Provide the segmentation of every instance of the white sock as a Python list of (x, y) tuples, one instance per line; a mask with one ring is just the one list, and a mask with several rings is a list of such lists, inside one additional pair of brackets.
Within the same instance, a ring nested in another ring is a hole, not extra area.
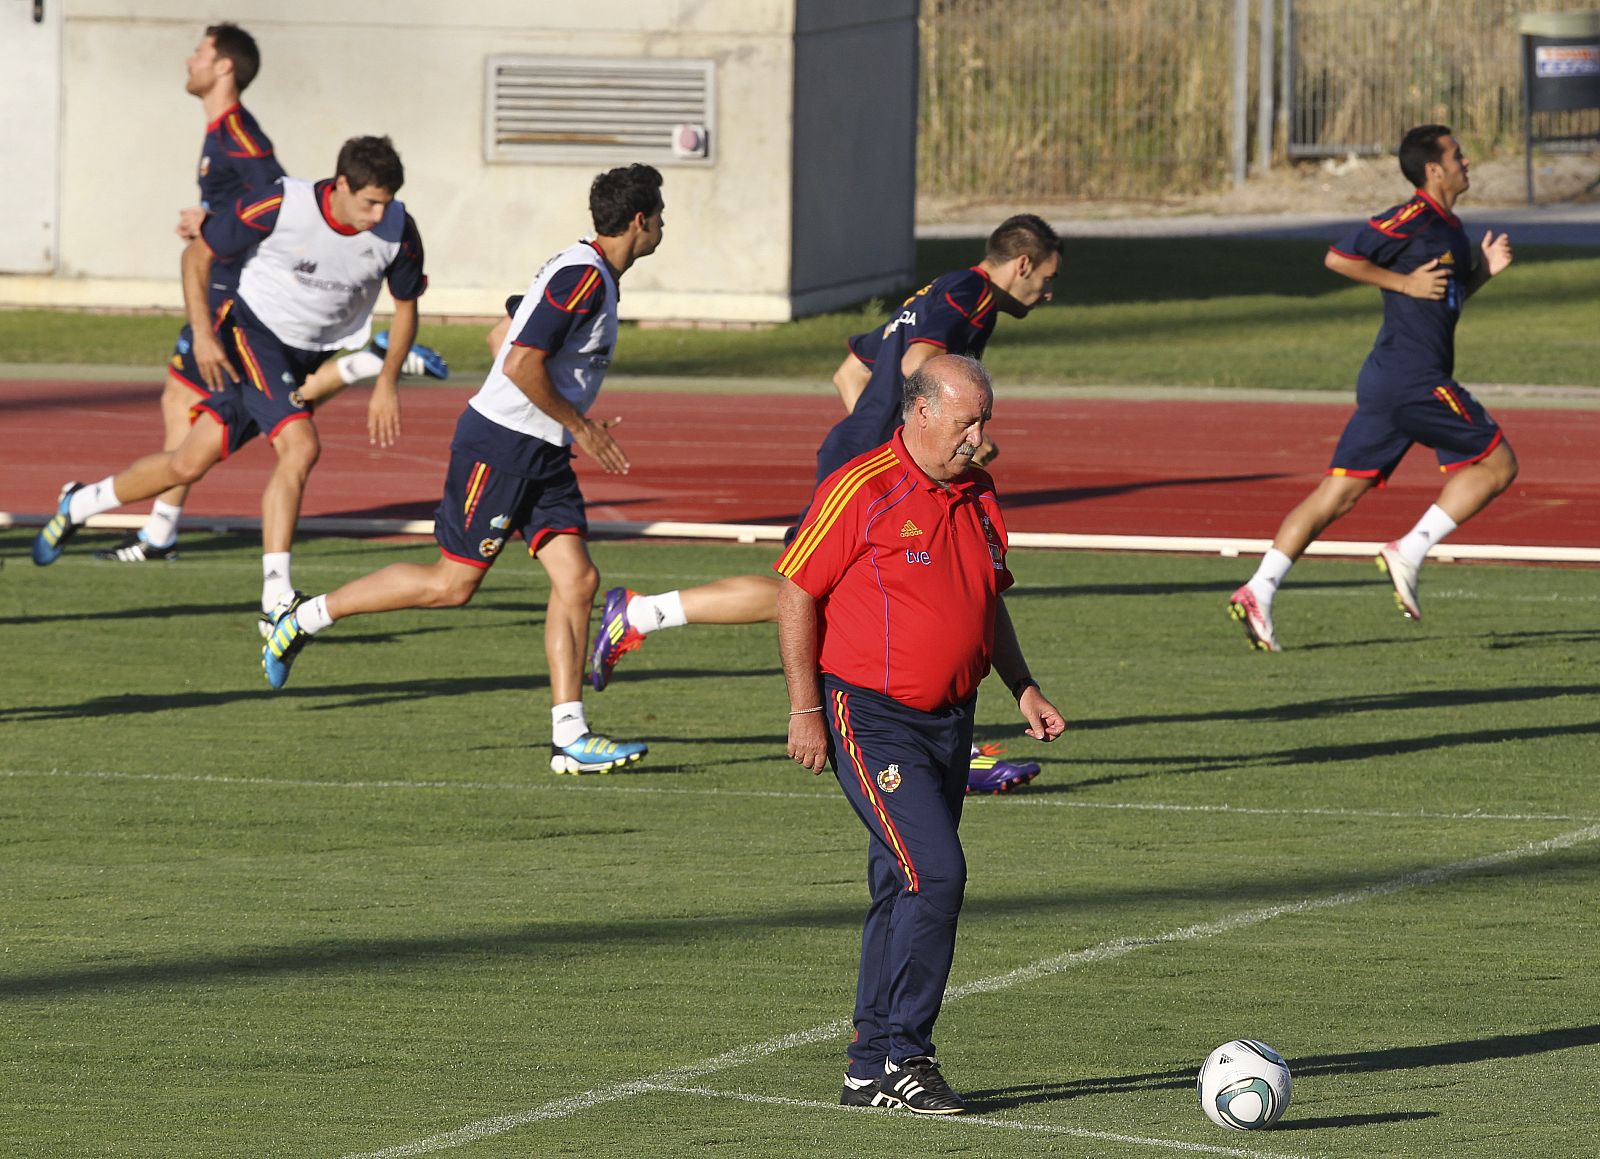
[(327, 610), (327, 595), (323, 594), (303, 602), (295, 613), (296, 619), (302, 631), (308, 635), (314, 635), (321, 630), (331, 625), (333, 621)]
[(679, 591), (674, 590), (658, 595), (637, 595), (628, 601), (626, 613), (629, 624), (642, 634), (648, 634), (658, 629), (682, 626), (687, 623)]
[(336, 359), (336, 367), (342, 382), (348, 386), (364, 379), (376, 378), (383, 366), (384, 360), (371, 350), (362, 350)]
[(1275, 548), (1269, 548), (1263, 557), (1256, 571), (1247, 584), (1255, 594), (1258, 601), (1270, 603), (1282, 581), (1292, 566), (1294, 561), (1284, 553)]
[(263, 611), (272, 611), (278, 599), (293, 590), (291, 575), (291, 553), (287, 552), (263, 553), (263, 580), (261, 604)]
[(93, 516), (112, 510), (123, 504), (117, 499), (114, 488), (114, 476), (109, 476), (99, 482), (85, 486), (74, 492), (69, 501), (68, 516), (73, 524), (82, 524)]
[(589, 731), (586, 721), (582, 700), (553, 705), (552, 710), (552, 741), (558, 747), (564, 747), (575, 742)]
[(1419, 567), (1431, 549), (1457, 528), (1458, 524), (1436, 504), (1430, 507), (1414, 527), (1398, 543), (1399, 554), (1409, 563)]
[(181, 506), (177, 506), (156, 500), (149, 517), (139, 535), (150, 545), (159, 548), (171, 546), (176, 541), (178, 525), (182, 510)]

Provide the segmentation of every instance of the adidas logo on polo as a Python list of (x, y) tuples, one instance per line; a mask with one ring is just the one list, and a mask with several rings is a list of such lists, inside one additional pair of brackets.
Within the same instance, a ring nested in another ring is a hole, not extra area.
[(908, 518), (900, 530), (900, 538), (907, 538), (924, 535), (922, 531), (915, 524)]

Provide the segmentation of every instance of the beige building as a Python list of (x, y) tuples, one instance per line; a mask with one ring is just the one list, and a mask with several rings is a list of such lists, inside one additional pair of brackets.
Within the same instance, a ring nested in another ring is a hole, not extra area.
[(0, 13), (0, 305), (179, 306), (177, 212), (197, 199), (194, 172), (204, 125), (199, 102), (184, 92), (185, 61), (209, 20), (228, 18), (247, 28), (262, 46), (263, 71), (245, 97), (292, 176), (329, 176), (340, 142), (355, 134), (389, 134), (408, 166), (403, 199), (422, 227), (431, 286), (422, 308), (432, 314), (487, 315), (528, 283), (540, 261), (588, 230), (586, 188), (596, 171), (640, 159), (665, 173), (666, 241), (659, 254), (629, 275), (622, 305), (625, 318), (780, 322), (905, 286), (913, 272), (917, 0), (588, 0), (466, 0), (448, 5), (426, 0), (238, 0), (223, 13), (204, 15), (180, 0), (17, 0)]

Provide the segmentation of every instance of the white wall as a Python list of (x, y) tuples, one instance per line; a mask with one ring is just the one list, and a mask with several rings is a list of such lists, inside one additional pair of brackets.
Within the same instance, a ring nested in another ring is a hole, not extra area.
[[(596, 172), (627, 158), (596, 164), (490, 164), (483, 159), (484, 58), (492, 54), (697, 58), (717, 62), (712, 166), (664, 166), (667, 232), (660, 252), (631, 271), (624, 285), (623, 314), (637, 318), (783, 320), (795, 313), (795, 248), (810, 246), (794, 219), (797, 19), (836, 25), (854, 7), (835, 0), (533, 0), (338, 2), (334, 0), (234, 0), (223, 17), (175, 0), (66, 0), (60, 262), (54, 279), (0, 278), (0, 300), (177, 305), (179, 244), (172, 231), (178, 209), (195, 201), (194, 169), (205, 121), (198, 101), (184, 93), (184, 61), (210, 20), (233, 19), (258, 38), (263, 72), (244, 96), (292, 175), (327, 177), (342, 140), (364, 133), (391, 135), (408, 168), (403, 199), (421, 226), (432, 287), (421, 305), (427, 313), (493, 314), (507, 293), (523, 288), (543, 258), (588, 231), (587, 186)], [(910, 184), (888, 258), (881, 242), (842, 246), (840, 222), (827, 223), (828, 251), (849, 300), (910, 277)], [(914, 39), (915, 0), (895, 0), (893, 20), (876, 22), (872, 37)], [(812, 67), (802, 89), (862, 83), (858, 57), (845, 72)], [(799, 288), (813, 309), (833, 304), (813, 265)], [(904, 139), (914, 135), (914, 49), (901, 88), (912, 94)], [(838, 174), (841, 209), (851, 198), (849, 167)]]

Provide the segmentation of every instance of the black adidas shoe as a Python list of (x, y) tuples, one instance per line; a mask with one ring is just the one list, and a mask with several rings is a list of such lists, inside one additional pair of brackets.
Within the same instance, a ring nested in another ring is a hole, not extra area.
[(897, 1065), (891, 1063), (889, 1072), (878, 1082), (879, 1091), (890, 1101), (887, 1105), (898, 1105), (916, 1114), (945, 1115), (965, 1113), (966, 1105), (945, 1081), (934, 1058), (927, 1056), (915, 1056)]
[(883, 1093), (877, 1080), (864, 1080), (855, 1079), (847, 1075), (839, 1100), (841, 1105), (859, 1107), (882, 1107), (891, 1108), (900, 1106), (899, 1100), (891, 1098)]
[(134, 563), (175, 560), (178, 556), (177, 547), (175, 542), (164, 547), (155, 547), (137, 533), (130, 536), (114, 548), (98, 550), (94, 552), (94, 558), (103, 561), (129, 563)]

